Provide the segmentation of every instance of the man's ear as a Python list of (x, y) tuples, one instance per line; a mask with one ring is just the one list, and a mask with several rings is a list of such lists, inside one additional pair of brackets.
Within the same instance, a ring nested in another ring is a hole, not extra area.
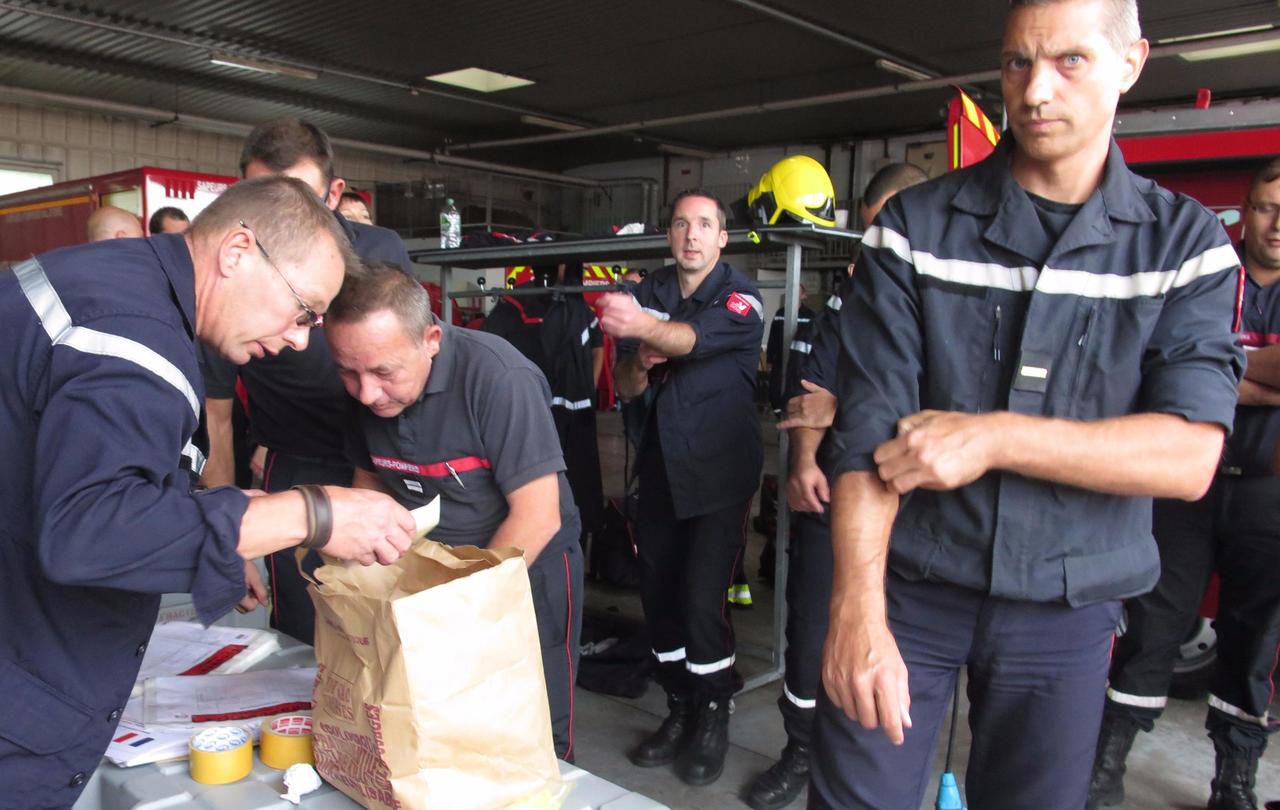
[(331, 210), (336, 210), (341, 200), (342, 195), (346, 188), (346, 180), (340, 177), (336, 177), (330, 183), (328, 193), (325, 202), (326, 206)]
[(718, 247), (722, 249), (727, 246), (729, 235), (727, 229), (721, 227), (718, 237)]
[(1132, 86), (1137, 82), (1149, 55), (1150, 47), (1148, 40), (1140, 39), (1122, 54), (1123, 73), (1120, 90), (1122, 94), (1127, 93)]
[(436, 322), (427, 327), (423, 334), (424, 343), (430, 356), (433, 357), (439, 352), (440, 344), (443, 332), (443, 328)]
[(246, 228), (236, 226), (227, 231), (220, 242), (218, 248), (218, 257), (217, 266), (219, 275), (223, 277), (230, 277), (241, 271), (248, 256), (256, 248), (252, 237)]

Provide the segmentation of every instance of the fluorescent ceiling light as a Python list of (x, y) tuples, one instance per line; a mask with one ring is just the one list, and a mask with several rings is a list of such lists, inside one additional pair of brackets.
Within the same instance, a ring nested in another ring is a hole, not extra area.
[(891, 60), (880, 58), (875, 61), (875, 66), (885, 71), (897, 74), (913, 80), (925, 80), (935, 78), (932, 74), (900, 64)]
[(464, 69), (431, 75), (424, 77), (428, 80), (485, 93), (495, 92), (530, 85), (535, 82), (519, 77), (495, 72), (480, 68), (472, 67)]
[(520, 122), (530, 125), (543, 127), (560, 131), (571, 132), (582, 130), (584, 127), (580, 125), (534, 115), (521, 115), (519, 118)]
[(317, 71), (279, 64), (273, 62), (224, 53), (211, 53), (208, 60), (212, 64), (272, 75), (279, 75), (308, 80), (316, 80), (319, 75)]
[(1163, 45), (1207, 39), (1269, 30), (1271, 26), (1267, 24), (1222, 30), (1212, 32), (1171, 37), (1156, 40), (1156, 45)]
[(1219, 47), (1181, 53), (1178, 56), (1187, 61), (1196, 62), (1230, 58), (1252, 55), (1280, 50), (1280, 35), (1276, 39)]

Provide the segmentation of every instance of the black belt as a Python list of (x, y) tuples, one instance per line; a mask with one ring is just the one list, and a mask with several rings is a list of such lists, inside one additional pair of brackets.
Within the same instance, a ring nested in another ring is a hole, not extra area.
[(353, 466), (352, 463), (344, 458), (335, 458), (331, 457), (327, 458), (306, 456), (277, 450), (268, 447), (268, 453), (272, 455), (283, 456), (295, 461), (309, 464), (338, 467), (346, 467)]

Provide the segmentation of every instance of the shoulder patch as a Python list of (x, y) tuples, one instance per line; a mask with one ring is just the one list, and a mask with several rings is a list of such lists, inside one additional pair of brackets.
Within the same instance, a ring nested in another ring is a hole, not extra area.
[(725, 306), (730, 311), (737, 315), (745, 317), (753, 310), (763, 319), (762, 312), (762, 306), (759, 301), (752, 296), (743, 293), (733, 292), (726, 300)]

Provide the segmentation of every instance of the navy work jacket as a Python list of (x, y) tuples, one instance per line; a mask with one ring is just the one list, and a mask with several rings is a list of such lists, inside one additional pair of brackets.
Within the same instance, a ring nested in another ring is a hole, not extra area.
[[(762, 306), (756, 285), (727, 264), (720, 261), (688, 298), (682, 298), (676, 268), (669, 265), (649, 274), (634, 291), (638, 303), (655, 318), (684, 322), (694, 329), (697, 338), (691, 352), (654, 367), (649, 385), (654, 390), (645, 430), (656, 429), (670, 486), (675, 515), (682, 519), (710, 513), (749, 500), (759, 481), (763, 463), (761, 430), (754, 402), (755, 383), (764, 326)], [(638, 343), (633, 340), (619, 341), (619, 358), (635, 353)]]
[(196, 444), (203, 394), (194, 339), (195, 287), (191, 256), (181, 235), (160, 235), (147, 239), (113, 240), (49, 252), (0, 275), (0, 459), (0, 669), (0, 805), (18, 807), (70, 806), (100, 760), (127, 701), (158, 612), (160, 593), (191, 593), (199, 618), (208, 624), (230, 609), (245, 592), (243, 561), (235, 549), (248, 497), (233, 487), (192, 493), (203, 450)]
[[(875, 447), (895, 436), (897, 420), (925, 409), (977, 413), (1003, 410), (1040, 417), (1098, 420), (1138, 413), (1166, 413), (1231, 429), (1244, 357), (1233, 333), (1240, 287), (1240, 265), (1218, 220), (1201, 205), (1131, 173), (1113, 142), (1102, 181), (1055, 243), (1046, 233), (1029, 198), (1008, 171), (1014, 140), (1008, 135), (988, 160), (894, 196), (866, 234), (850, 297), (842, 308), (836, 472), (873, 469)], [(1081, 605), (1143, 593), (1153, 587), (1160, 571), (1148, 497), (1122, 497), (994, 470), (954, 492), (915, 491), (905, 499), (893, 527), (889, 565), (904, 578), (945, 582), (1013, 599)]]

